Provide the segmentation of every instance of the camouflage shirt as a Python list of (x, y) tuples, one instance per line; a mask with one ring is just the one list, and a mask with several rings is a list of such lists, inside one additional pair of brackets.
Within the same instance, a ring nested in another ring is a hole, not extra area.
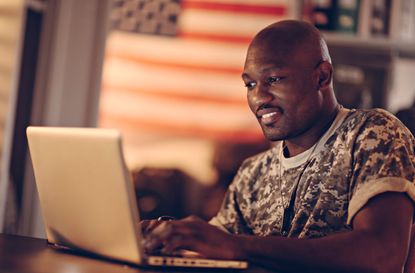
[[(291, 221), (287, 236), (301, 238), (315, 238), (350, 229), (351, 218), (373, 197), (386, 191), (406, 192), (411, 199), (415, 201), (415, 161), (414, 150), (415, 140), (406, 127), (388, 112), (378, 109), (369, 110), (341, 109), (331, 126), (314, 147), (296, 156), (289, 158), (284, 158), (282, 142), (278, 142), (270, 150), (245, 160), (228, 190), (219, 213), (210, 222), (234, 234), (252, 234), (261, 236), (274, 235), (281, 235), (284, 207), (288, 206), (290, 198), (294, 198)], [(298, 184), (295, 194), (292, 193)]]

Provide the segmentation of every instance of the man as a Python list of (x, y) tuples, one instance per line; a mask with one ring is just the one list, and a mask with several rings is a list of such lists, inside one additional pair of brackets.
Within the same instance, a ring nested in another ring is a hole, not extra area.
[(164, 251), (172, 252), (178, 249), (189, 249), (211, 258), (245, 259), (284, 272), (401, 272), (407, 257), (415, 194), (413, 182), (415, 177), (414, 138), (404, 126), (384, 110), (352, 110), (341, 108), (336, 100), (332, 85), (333, 70), (327, 47), (316, 28), (306, 23), (288, 20), (270, 25), (255, 36), (249, 47), (242, 77), (246, 85), (249, 106), (257, 118), (266, 137), (275, 142), (273, 148), (245, 161), (227, 192), (222, 208), (209, 224), (192, 217), (179, 221), (143, 223), (147, 236), (146, 246), (150, 250), (162, 246)]

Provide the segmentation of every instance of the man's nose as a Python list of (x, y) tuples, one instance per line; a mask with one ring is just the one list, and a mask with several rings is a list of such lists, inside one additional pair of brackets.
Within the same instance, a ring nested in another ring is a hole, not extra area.
[(261, 84), (260, 84), (256, 86), (252, 93), (252, 101), (254, 104), (254, 105), (258, 107), (268, 103), (272, 101), (274, 98), (274, 96), (269, 92), (269, 88), (268, 87)]

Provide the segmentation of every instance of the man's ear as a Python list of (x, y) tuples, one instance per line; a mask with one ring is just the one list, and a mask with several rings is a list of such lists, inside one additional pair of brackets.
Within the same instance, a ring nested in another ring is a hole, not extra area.
[(319, 66), (318, 68), (319, 72), (319, 79), (318, 84), (319, 82), (319, 88), (322, 89), (326, 88), (330, 86), (332, 82), (333, 73), (333, 69), (332, 65), (328, 62), (327, 61), (323, 61)]

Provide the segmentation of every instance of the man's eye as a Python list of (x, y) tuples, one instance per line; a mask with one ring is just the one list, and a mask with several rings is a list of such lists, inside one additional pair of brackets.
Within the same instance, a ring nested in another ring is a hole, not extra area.
[(256, 85), (256, 83), (254, 82), (247, 82), (246, 84), (245, 82), (245, 87), (249, 90), (254, 88)]
[(269, 84), (271, 84), (275, 82), (279, 82), (282, 78), (281, 77), (273, 76), (268, 78), (267, 78), (266, 82)]

